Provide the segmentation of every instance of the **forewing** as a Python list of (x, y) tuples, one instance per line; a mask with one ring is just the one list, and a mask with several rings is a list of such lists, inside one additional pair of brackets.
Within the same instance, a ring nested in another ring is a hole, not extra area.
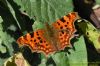
[(54, 29), (58, 31), (59, 34), (58, 39), (59, 45), (58, 46), (60, 50), (62, 50), (66, 47), (70, 46), (70, 39), (72, 38), (73, 34), (76, 30), (74, 24), (75, 21), (78, 17), (76, 12), (71, 12), (73, 13), (69, 13), (69, 14), (65, 16), (60, 19), (59, 19), (55, 22), (52, 24)]
[(47, 55), (53, 52), (55, 52), (55, 50), (53, 46), (51, 46), (53, 45), (49, 43), (46, 39), (44, 33), (45, 35), (45, 31), (43, 30), (38, 30), (34, 31), (34, 32), (30, 34), (28, 32), (26, 35), (19, 38), (18, 37), (17, 43), (20, 45), (25, 45), (29, 46), (32, 50), (34, 52), (42, 52)]

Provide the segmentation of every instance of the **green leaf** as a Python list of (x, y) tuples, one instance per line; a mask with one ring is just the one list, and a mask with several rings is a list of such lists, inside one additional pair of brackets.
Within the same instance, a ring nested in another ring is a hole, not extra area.
[[(16, 21), (15, 21), (13, 16), (12, 15), (12, 14), (9, 9), (9, 7), (6, 1), (4, 0), (1, 2), (3, 5), (1, 10), (6, 9), (1, 13), (0, 22), (0, 36), (1, 44), (0, 45), (3, 45), (3, 48), (4, 46), (7, 51), (7, 54), (8, 52), (10, 56), (11, 55), (13, 54), (13, 49), (12, 44), (16, 43), (15, 42), (14, 33), (15, 30), (16, 32)], [(14, 11), (12, 10), (11, 10), (12, 12)]]
[[(12, 14), (14, 14), (14, 11), (12, 9), (10, 9), (10, 7), (7, 1), (3, 0), (0, 1), (0, 5), (1, 7), (0, 7), (0, 66), (2, 66), (5, 60), (12, 55), (12, 56), (15, 49), (18, 50), (18, 49), (16, 49), (17, 47), (16, 46), (18, 45), (16, 45), (15, 37), (17, 37), (17, 35), (15, 35), (15, 32), (17, 27), (15, 26), (18, 25), (16, 24), (16, 21), (14, 17)], [(15, 46), (16, 48), (14, 48)], [(11, 11), (10, 11), (11, 10)]]
[(89, 41), (93, 42), (90, 44), (93, 44), (97, 51), (100, 52), (100, 31), (93, 26), (89, 21), (85, 20), (81, 20), (78, 25), (79, 25), (80, 28)]
[[(2, 53), (6, 53), (7, 52), (6, 47), (2, 46), (2, 41), (3, 41), (1, 37), (0, 38), (0, 52)], [(3, 21), (0, 15), (0, 32), (1, 34), (2, 30), (1, 24)]]
[(96, 4), (99, 4), (100, 6), (100, 0), (96, 0)]
[(32, 26), (34, 30), (40, 29), (44, 29), (45, 27), (44, 26), (46, 25), (38, 21), (35, 21), (33, 25)]
[(72, 11), (73, 11), (73, 5), (72, 0), (22, 0), (20, 4), (20, 1), (19, 0), (15, 1), (17, 0), (14, 0), (17, 4), (21, 6), (22, 8), (19, 9), (23, 12), (23, 7), (25, 12), (26, 10), (26, 12), (30, 17), (35, 18), (36, 18), (37, 21), (44, 22), (53, 22), (57, 19), (67, 14)]
[(69, 50), (70, 54), (68, 54), (69, 62), (70, 66), (88, 66), (87, 56), (87, 52), (85, 43), (84, 38), (82, 35), (78, 40), (79, 41), (75, 42), (74, 47), (74, 49), (71, 49)]
[[(3, 27), (1, 23), (0, 24), (0, 55), (1, 53), (0, 57), (1, 55), (0, 61), (0, 65), (4, 64), (3, 63), (7, 58), (8, 57), (13, 54), (13, 50), (14, 52), (12, 45), (12, 44), (15, 40), (8, 34), (6, 34), (8, 33), (3, 31)], [(1, 18), (0, 19), (0, 23), (2, 21)], [(2, 22), (2, 23), (3, 23), (4, 22)], [(4, 59), (3, 60), (3, 58), (4, 58)]]
[(57, 53), (54, 55), (52, 57), (55, 62), (57, 66), (69, 66), (69, 64), (68, 55), (67, 57), (65, 52), (59, 52), (61, 53)]

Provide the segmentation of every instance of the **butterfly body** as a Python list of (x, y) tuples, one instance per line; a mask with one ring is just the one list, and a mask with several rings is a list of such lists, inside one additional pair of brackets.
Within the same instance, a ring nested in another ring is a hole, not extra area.
[(43, 29), (39, 29), (30, 34), (28, 33), (24, 36), (20, 37), (17, 41), (19, 45), (27, 45), (31, 48), (33, 52), (42, 52), (47, 55), (50, 55), (48, 54), (53, 53), (57, 51), (64, 50), (64, 48), (69, 46), (71, 45), (70, 43), (70, 39), (71, 39), (73, 34), (76, 30), (74, 25), (74, 21), (77, 19), (77, 15), (74, 11), (73, 13), (71, 13), (66, 16), (62, 17), (62, 18), (57, 20), (57, 21), (50, 25), (47, 23), (45, 23), (45, 28)]

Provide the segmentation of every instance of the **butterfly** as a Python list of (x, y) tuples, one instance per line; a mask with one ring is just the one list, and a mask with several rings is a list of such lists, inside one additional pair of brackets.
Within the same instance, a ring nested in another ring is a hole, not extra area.
[(60, 19), (58, 19), (58, 20), (54, 22), (50, 25), (47, 23), (45, 23), (45, 29), (38, 29), (31, 33), (28, 33), (24, 36), (19, 37), (17, 41), (18, 44), (24, 46), (22, 45), (29, 46), (33, 52), (37, 52), (41, 53), (41, 52), (45, 54), (46, 56), (52, 53), (54, 53), (61, 50), (64, 50), (65, 47), (69, 47), (71, 46), (70, 41), (73, 36), (73, 34), (74, 34), (76, 30), (74, 24), (75, 20), (78, 18), (78, 14), (76, 12), (73, 12), (69, 13), (70, 14), (64, 16)]

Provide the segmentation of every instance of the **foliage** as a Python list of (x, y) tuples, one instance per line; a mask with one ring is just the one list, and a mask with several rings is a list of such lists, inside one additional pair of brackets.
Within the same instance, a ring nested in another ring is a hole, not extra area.
[[(80, 32), (78, 33), (82, 35), (76, 38), (74, 38), (71, 40), (72, 46), (72, 48), (66, 48), (65, 50), (57, 52), (57, 53), (50, 55), (48, 59), (45, 58), (43, 54), (33, 53), (31, 52), (29, 48), (25, 47), (22, 49), (19, 48), (17, 42), (16, 44), (16, 40), (21, 36), (24, 35), (29, 32), (31, 32), (34, 30), (42, 28), (44, 26), (43, 24), (44, 22), (48, 22), (50, 24), (52, 23), (63, 16), (73, 11), (74, 9), (73, 0), (0, 0), (0, 66), (1, 66), (4, 64), (5, 66), (9, 66), (10, 63), (13, 66), (18, 64), (12, 61), (16, 61), (15, 56), (17, 54), (16, 52), (22, 51), (22, 54), (19, 56), (24, 59), (25, 63), (26, 63), (25, 66), (27, 66), (27, 64), (30, 66), (78, 66), (76, 65), (83, 66), (83, 65), (86, 66), (88, 65), (88, 55), (86, 46), (86, 42), (83, 36), (84, 35), (86, 35), (89, 40), (94, 42), (93, 43), (93, 45), (97, 48), (95, 49), (100, 48), (99, 41), (98, 43), (97, 39), (99, 35), (99, 30), (97, 30), (90, 22), (89, 24), (85, 22), (77, 23), (80, 27), (81, 29), (79, 30), (81, 31), (77, 30), (78, 31)], [(87, 34), (87, 30), (89, 34), (88, 36)], [(84, 27), (82, 26), (83, 24), (84, 26)], [(96, 40), (96, 41), (92, 41), (94, 40)], [(10, 59), (11, 61), (11, 62), (9, 61)], [(98, 36), (93, 36), (96, 35)], [(5, 65), (4, 63), (5, 61)], [(26, 62), (27, 61), (29, 62)]]
[(91, 41), (89, 42), (93, 42), (92, 43), (98, 52), (100, 52), (100, 39), (99, 41), (100, 37), (100, 31), (93, 26), (89, 21), (85, 20), (80, 20), (82, 21), (78, 23), (80, 24), (78, 24), (80, 28), (84, 34), (87, 38), (89, 40)]

